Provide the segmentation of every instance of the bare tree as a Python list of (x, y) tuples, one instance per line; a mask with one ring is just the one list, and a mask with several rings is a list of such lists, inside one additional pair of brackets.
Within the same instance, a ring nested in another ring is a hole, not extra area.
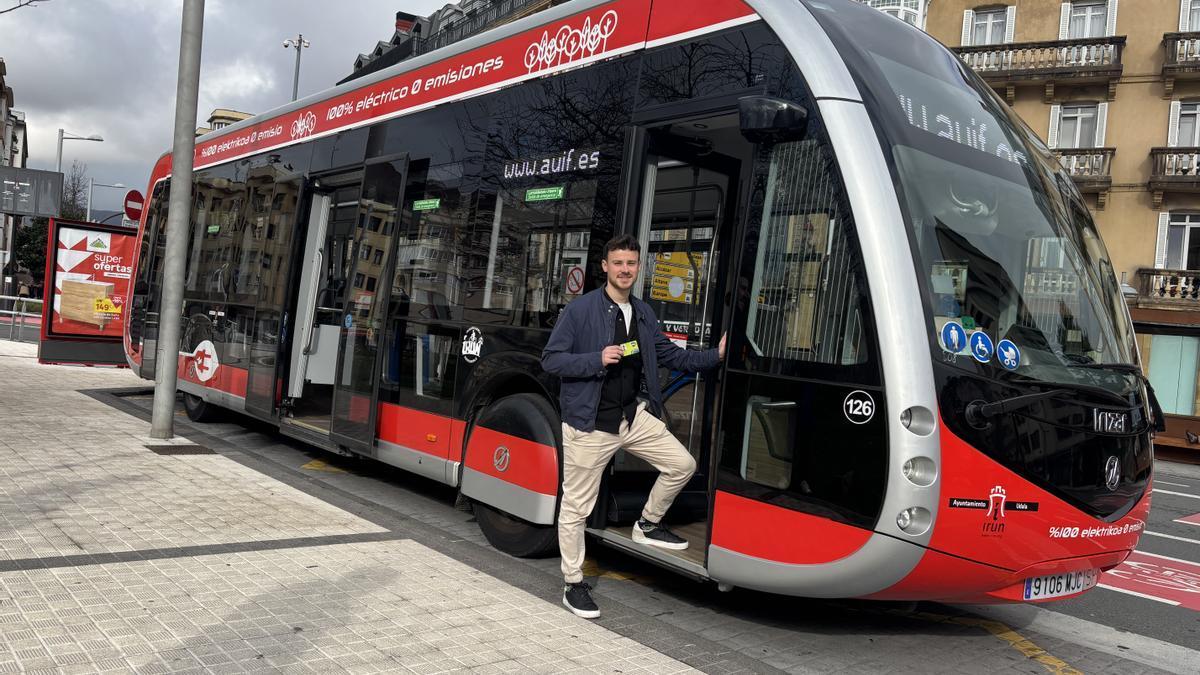
[(26, 7), (36, 6), (39, 2), (46, 2), (50, 0), (17, 0), (16, 5), (6, 9), (0, 10), (0, 15)]
[(86, 217), (89, 182), (87, 174), (87, 165), (76, 160), (72, 164), (70, 170), (64, 178), (63, 197), (60, 212), (63, 219), (81, 220)]

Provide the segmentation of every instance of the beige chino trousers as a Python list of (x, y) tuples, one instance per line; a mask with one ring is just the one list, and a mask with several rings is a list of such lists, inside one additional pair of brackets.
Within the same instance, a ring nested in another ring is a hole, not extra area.
[(584, 539), (586, 522), (595, 504), (603, 472), (611, 459), (620, 447), (648, 462), (660, 472), (642, 512), (642, 517), (653, 522), (660, 522), (676, 497), (696, 470), (695, 460), (669, 431), (663, 422), (648, 412), (641, 403), (632, 424), (622, 420), (617, 434), (599, 431), (583, 432), (563, 423), (564, 469), (561, 503), (558, 520), (558, 533), (562, 572), (566, 583), (577, 583), (583, 580), (582, 569), (585, 553)]

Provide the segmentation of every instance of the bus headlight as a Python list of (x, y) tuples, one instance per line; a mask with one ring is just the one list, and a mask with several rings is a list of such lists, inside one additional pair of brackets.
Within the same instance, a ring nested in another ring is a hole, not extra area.
[(902, 475), (911, 483), (919, 487), (927, 487), (933, 484), (937, 476), (936, 466), (931, 458), (919, 456), (906, 460), (902, 467)]
[(912, 536), (918, 536), (924, 534), (929, 528), (931, 524), (931, 514), (927, 509), (920, 507), (911, 507), (900, 512), (896, 519), (896, 523), (899, 529)]

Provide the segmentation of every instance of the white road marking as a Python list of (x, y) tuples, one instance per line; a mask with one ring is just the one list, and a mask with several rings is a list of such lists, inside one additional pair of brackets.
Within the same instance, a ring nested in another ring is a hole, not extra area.
[(1134, 591), (1120, 588), (1101, 583), (1097, 587), (1155, 601), (1173, 606), (1177, 606), (1181, 603), (1178, 602)]
[(1175, 519), (1173, 522), (1190, 525), (1195, 526), (1200, 526), (1200, 522), (1189, 521), (1184, 519)]
[(1176, 483), (1160, 480), (1155, 480), (1154, 483), (1157, 484), (1168, 485), (1187, 488), (1190, 487), (1189, 485)]
[(1164, 490), (1159, 489), (1155, 488), (1152, 492), (1160, 493), (1177, 496), (1187, 497), (1195, 499), (1200, 499), (1200, 495), (1195, 495), (1187, 493)]
[(1151, 536), (1159, 537), (1182, 541), (1200, 545), (1200, 540), (1160, 533), (1149, 531), (1145, 531), (1144, 534)]
[(1194, 672), (1196, 663), (1200, 662), (1200, 651), (1061, 613), (1041, 606), (1019, 604), (1015, 605), (989, 605), (968, 607), (975, 614), (1015, 627), (1065, 641), (1065, 642), (1169, 672)]
[(1143, 555), (1159, 558), (1189, 565), (1197, 565), (1198, 563), (1191, 561), (1172, 557), (1138, 550), (1137, 553)]

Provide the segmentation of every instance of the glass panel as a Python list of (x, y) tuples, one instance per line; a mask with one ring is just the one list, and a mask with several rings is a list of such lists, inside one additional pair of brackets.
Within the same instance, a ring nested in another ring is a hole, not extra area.
[[(348, 290), (340, 346), (340, 357), (335, 389), (332, 432), (369, 445), (374, 437), (375, 371), (379, 344), (384, 328), (387, 308), (365, 284)], [(353, 266), (354, 278), (378, 280), (384, 272), (383, 265), (361, 259), (355, 252), (366, 246), (388, 250), (392, 248), (406, 161), (397, 160), (367, 166), (363, 181), (355, 239), (341, 257)]]
[(796, 442), (790, 432), (793, 427), (790, 409), (775, 409), (771, 407), (771, 399), (763, 396), (750, 396), (747, 402), (745, 414), (748, 421), (745, 430), (744, 449), (740, 471), (741, 477), (758, 484), (780, 489), (786, 489), (791, 486), (793, 452)]
[(1167, 269), (1183, 269), (1185, 240), (1187, 232), (1187, 225), (1173, 224), (1168, 229), (1167, 256), (1163, 266)]
[(1197, 104), (1190, 104), (1182, 106), (1179, 120), (1178, 133), (1178, 145), (1186, 147), (1200, 145), (1200, 139), (1197, 138), (1197, 120), (1200, 119), (1200, 111), (1197, 110)]
[(1077, 147), (1077, 143), (1079, 122), (1079, 118), (1074, 116), (1068, 116), (1064, 113), (1060, 123), (1059, 138), (1059, 147), (1065, 149), (1073, 149)]
[(1190, 9), (1190, 16), (1188, 28), (1189, 31), (1195, 31), (1200, 30), (1200, 3), (1195, 0), (1188, 0), (1191, 2)]
[(1197, 408), (1196, 392), (1198, 357), (1200, 353), (1200, 338), (1181, 336), (1153, 335), (1151, 343), (1149, 376), (1164, 412), (1169, 414), (1194, 415)]
[(1189, 233), (1185, 264), (1181, 269), (1192, 270), (1200, 270), (1200, 227), (1191, 227)]
[[(926, 289), (929, 313), (935, 320), (928, 333), (937, 359), (969, 371), (998, 377), (1003, 371), (994, 359), (985, 363), (946, 352), (939, 337), (946, 322), (957, 321), (964, 330), (984, 331), (994, 344), (1010, 339), (1022, 350), (1021, 366), (1012, 376), (1062, 384), (1093, 383), (1125, 394), (1139, 386), (1133, 377), (1104, 369), (1077, 369), (1074, 364), (1126, 364), (1134, 362), (1132, 329), (1104, 245), (1072, 181), (1053, 154), (997, 96), (995, 92), (934, 41), (918, 35), (902, 44), (886, 35), (882, 21), (877, 25), (849, 9), (820, 13), (823, 18), (838, 20), (836, 38), (877, 100), (898, 102), (872, 110), (890, 146)], [(1030, 241), (1056, 239), (1063, 250), (1065, 264), (1050, 274), (1029, 265)], [(1049, 296), (1074, 288), (1072, 301), (1057, 304), (1058, 319), (1051, 325), (1044, 321)], [(1031, 302), (1041, 308), (1035, 318)]]
[(863, 363), (867, 358), (867, 346), (859, 326), (860, 296), (854, 271), (856, 258), (845, 233), (848, 223), (843, 222), (835, 179), (827, 170), (828, 160), (816, 139), (781, 144), (771, 149), (766, 198), (762, 213), (762, 231), (751, 291), (746, 334), (757, 356), (840, 365)]

